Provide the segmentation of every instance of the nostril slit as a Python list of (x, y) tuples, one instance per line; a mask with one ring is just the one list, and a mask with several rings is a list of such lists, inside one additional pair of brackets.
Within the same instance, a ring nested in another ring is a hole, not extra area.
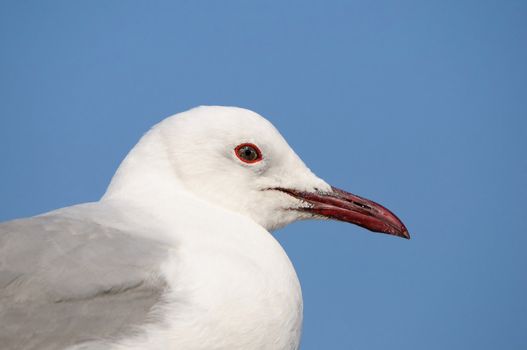
[(353, 204), (367, 210), (371, 210), (373, 209), (369, 206), (358, 202), (352, 201)]

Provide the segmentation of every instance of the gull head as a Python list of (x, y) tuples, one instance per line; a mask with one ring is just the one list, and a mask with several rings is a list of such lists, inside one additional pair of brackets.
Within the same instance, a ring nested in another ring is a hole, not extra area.
[(165, 119), (149, 131), (127, 157), (115, 175), (105, 197), (134, 197), (140, 200), (154, 199), (159, 202), (178, 199), (178, 194), (183, 191), (211, 204), (240, 214), (250, 218), (266, 229), (271, 231), (298, 220), (309, 219), (333, 219), (352, 223), (373, 231), (409, 238), (409, 234), (403, 223), (390, 211), (377, 203), (331, 186), (314, 174), (304, 163), (270, 122), (256, 113), (243, 108), (214, 106), (201, 106)]

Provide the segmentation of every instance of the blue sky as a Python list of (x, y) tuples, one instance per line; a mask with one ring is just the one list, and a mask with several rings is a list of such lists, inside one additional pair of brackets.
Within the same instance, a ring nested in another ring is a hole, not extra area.
[(22, 217), (100, 198), (120, 161), (148, 128), (165, 117), (200, 104), (235, 105), (253, 109), (272, 121), (313, 171), (332, 184), (383, 203), (400, 215), (412, 234), (410, 241), (374, 234), (354, 226), (335, 222), (301, 222), (276, 233), (296, 267), (303, 286), (305, 315), (302, 349), (525, 349), (527, 345), (527, 212), (527, 2), (521, 1), (250, 1), (12, 1), (0, 3), (0, 220)]

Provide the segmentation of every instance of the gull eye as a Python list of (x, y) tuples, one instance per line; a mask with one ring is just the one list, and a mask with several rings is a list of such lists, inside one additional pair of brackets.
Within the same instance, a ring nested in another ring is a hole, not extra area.
[(257, 146), (253, 144), (248, 143), (244, 143), (239, 145), (234, 150), (237, 157), (242, 161), (246, 163), (253, 163), (258, 162), (262, 160), (262, 156), (261, 152)]

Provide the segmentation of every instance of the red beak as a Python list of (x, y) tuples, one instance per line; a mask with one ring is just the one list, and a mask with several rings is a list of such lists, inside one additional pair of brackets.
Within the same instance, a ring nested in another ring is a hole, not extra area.
[(297, 209), (332, 219), (352, 223), (365, 228), (371, 231), (384, 233), (410, 239), (410, 236), (405, 226), (399, 218), (389, 210), (381, 205), (372, 201), (333, 187), (331, 192), (305, 192), (288, 189), (279, 188), (277, 189), (310, 204), (310, 206)]

